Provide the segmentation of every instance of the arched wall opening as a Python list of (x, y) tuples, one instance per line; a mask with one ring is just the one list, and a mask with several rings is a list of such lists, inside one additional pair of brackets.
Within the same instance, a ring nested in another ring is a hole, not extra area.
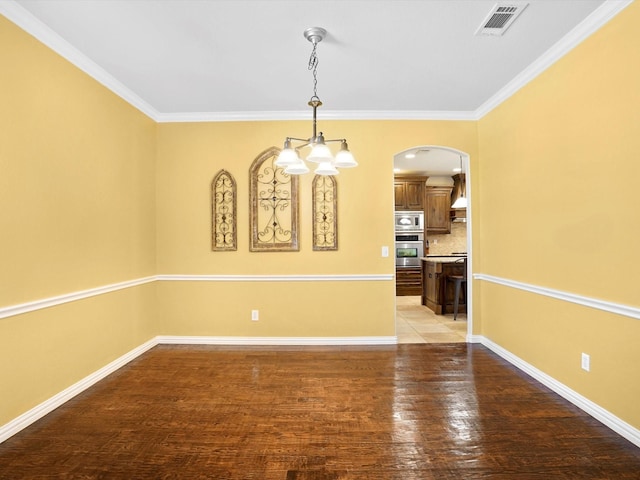
[[(466, 300), (467, 312), (467, 322), (466, 341), (470, 343), (473, 333), (473, 308), (472, 304), (473, 294), (472, 278), (473, 266), (473, 245), (472, 208), (470, 158), (468, 153), (451, 147), (438, 145), (419, 145), (407, 148), (395, 154), (393, 158), (394, 166), (394, 176), (421, 176), (428, 177), (425, 185), (440, 185), (446, 183), (453, 185), (453, 176), (459, 173), (463, 175), (464, 196), (467, 200), (465, 224), (466, 228), (466, 255), (467, 259), (466, 266), (467, 288)], [(425, 243), (429, 240), (430, 233), (426, 228)]]

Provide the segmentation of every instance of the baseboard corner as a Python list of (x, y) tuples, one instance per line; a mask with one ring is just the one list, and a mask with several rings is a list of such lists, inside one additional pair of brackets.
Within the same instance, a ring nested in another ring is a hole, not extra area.
[(45, 401), (27, 411), (4, 425), (0, 426), (0, 443), (1, 443), (35, 422), (109, 375), (155, 346), (158, 344), (157, 337), (151, 339), (121, 356), (100, 369), (77, 382)]

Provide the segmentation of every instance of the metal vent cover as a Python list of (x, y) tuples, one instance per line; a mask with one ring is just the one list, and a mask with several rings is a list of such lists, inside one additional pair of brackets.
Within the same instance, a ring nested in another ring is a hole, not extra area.
[(516, 19), (529, 4), (526, 2), (510, 2), (508, 3), (499, 3), (494, 6), (478, 28), (474, 35), (480, 35), (499, 36), (503, 35)]

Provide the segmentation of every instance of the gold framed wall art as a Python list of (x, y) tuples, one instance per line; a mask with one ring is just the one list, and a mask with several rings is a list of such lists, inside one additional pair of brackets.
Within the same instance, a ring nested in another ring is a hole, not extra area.
[(211, 183), (212, 225), (212, 251), (237, 251), (237, 191), (236, 182), (232, 175), (225, 170), (220, 170), (216, 175)]
[(337, 195), (337, 181), (335, 177), (323, 175), (315, 175), (312, 185), (312, 193), (313, 203), (312, 207), (313, 215), (313, 251), (338, 250)]
[(271, 147), (260, 154), (253, 162), (250, 168), (250, 251), (255, 252), (275, 251), (279, 252), (292, 251), (299, 251), (298, 235), (299, 229), (299, 221), (298, 176), (285, 174), (284, 169), (273, 164), (281, 151), (277, 147)]

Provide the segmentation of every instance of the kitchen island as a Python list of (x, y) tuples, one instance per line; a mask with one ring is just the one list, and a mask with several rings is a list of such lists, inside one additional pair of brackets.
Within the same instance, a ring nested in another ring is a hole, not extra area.
[[(435, 255), (421, 258), (421, 263), (423, 284), (421, 303), (439, 315), (449, 313), (453, 313), (453, 308), (455, 295), (454, 282), (447, 282), (447, 277), (453, 275), (464, 275), (464, 271), (466, 264), (466, 256), (460, 255)], [(463, 300), (462, 295), (459, 301), (458, 312), (466, 312), (466, 291)]]

